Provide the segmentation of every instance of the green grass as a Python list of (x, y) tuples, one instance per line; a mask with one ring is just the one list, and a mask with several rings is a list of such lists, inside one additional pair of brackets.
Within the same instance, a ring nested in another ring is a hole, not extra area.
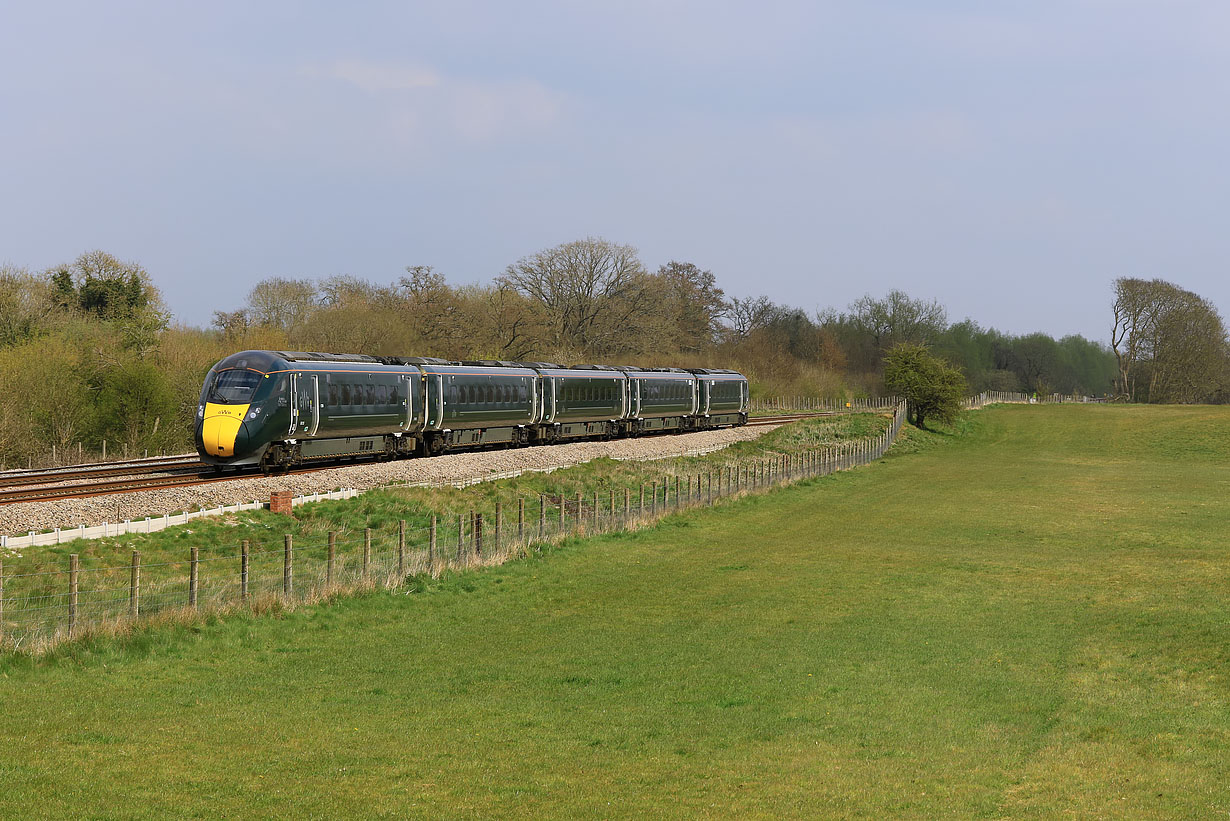
[(1220, 817), (1230, 811), (1230, 716), (1227, 535), (1230, 531), (1228, 411), (1221, 408), (1005, 407), (974, 414), (947, 433), (909, 432), (898, 452), (874, 466), (668, 520), (654, 530), (569, 544), (538, 558), (316, 606), (271, 618), (235, 617), (65, 646), (46, 658), (0, 661), (0, 816), (585, 817)]
[[(663, 477), (675, 476), (692, 477), (699, 472), (762, 457), (769, 453), (797, 453), (825, 445), (876, 435), (887, 427), (889, 419), (875, 413), (805, 420), (708, 455), (643, 462), (601, 459), (550, 473), (534, 473), (462, 489), (392, 487), (362, 494), (354, 500), (316, 502), (296, 507), (293, 517), (257, 510), (203, 518), (155, 533), (68, 542), (55, 546), (22, 550), (21, 555), (5, 557), (6, 596), (64, 596), (70, 553), (79, 555), (83, 589), (116, 588), (126, 583), (132, 550), (142, 553), (142, 582), (151, 592), (157, 588), (168, 605), (183, 603), (191, 548), (196, 547), (203, 562), (203, 581), (233, 582), (240, 542), (247, 539), (259, 565), (280, 583), (282, 539), (287, 532), (294, 537), (303, 570), (308, 562), (323, 564), (328, 531), (338, 532), (339, 556), (359, 556), (365, 527), (376, 531), (375, 550), (395, 550), (398, 521), (406, 520), (411, 545), (424, 542), (432, 514), (437, 515), (442, 529), (473, 509), (491, 522), (496, 502), (503, 503), (507, 517), (515, 517), (518, 497), (527, 501), (526, 517), (536, 522), (539, 494), (546, 495), (548, 505), (558, 505), (561, 497), (573, 500), (579, 491), (589, 501), (597, 491), (605, 504), (614, 489), (621, 509), (625, 487), (638, 499), (640, 483), (661, 483)], [(151, 595), (146, 610), (159, 606)]]

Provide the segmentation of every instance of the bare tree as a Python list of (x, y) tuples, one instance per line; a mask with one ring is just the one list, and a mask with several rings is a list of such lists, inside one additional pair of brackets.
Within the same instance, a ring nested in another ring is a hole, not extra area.
[(296, 280), (274, 277), (259, 282), (248, 295), (248, 308), (250, 319), (254, 324), (281, 330), (291, 335), (303, 325), (319, 304), (317, 286), (310, 280)]
[(499, 281), (539, 303), (544, 310), (550, 331), (551, 342), (559, 349), (572, 349), (597, 353), (619, 348), (619, 336), (627, 333), (625, 322), (638, 308), (638, 299), (645, 287), (646, 271), (634, 248), (591, 237), (550, 248), (524, 258), (509, 266)]
[(778, 308), (765, 296), (744, 298), (731, 298), (726, 316), (732, 335), (736, 338), (746, 338), (754, 331), (770, 324), (778, 314)]

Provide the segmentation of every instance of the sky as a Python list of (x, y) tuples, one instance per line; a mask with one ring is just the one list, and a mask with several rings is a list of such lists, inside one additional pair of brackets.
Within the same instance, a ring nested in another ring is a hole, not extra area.
[(729, 296), (759, 296), (812, 311), (899, 289), (1006, 332), (1108, 337), (1111, 284), (1116, 276), (1163, 277), (1229, 310), (1230, 86), (1230, 5), (1223, 0), (1076, 0), (788, 2), (392, 2), (0, 2), (0, 262), (39, 271), (96, 248), (145, 266), (179, 322), (205, 326), (215, 310), (234, 310), (259, 279), (352, 276), (392, 283), (411, 265), (432, 265), (454, 284), (489, 282), (517, 259), (563, 242), (594, 236), (635, 247), (650, 270), (673, 259), (710, 269)]

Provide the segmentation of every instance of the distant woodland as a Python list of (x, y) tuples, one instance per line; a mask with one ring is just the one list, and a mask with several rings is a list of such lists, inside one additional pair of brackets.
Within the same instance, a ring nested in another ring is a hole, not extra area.
[(486, 359), (737, 368), (750, 378), (754, 395), (850, 398), (883, 393), (883, 356), (899, 343), (921, 345), (961, 370), (972, 393), (988, 390), (1107, 395), (1138, 402), (1225, 402), (1230, 396), (1230, 358), (1223, 320), (1208, 301), (1160, 280), (1117, 279), (1107, 312), (1108, 339), (1004, 334), (968, 318), (952, 323), (943, 305), (897, 291), (814, 312), (757, 298), (728, 298), (712, 272), (675, 260), (651, 272), (631, 247), (589, 237), (517, 259), (485, 286), (456, 286), (432, 266), (412, 265), (386, 283), (342, 275), (321, 280), (271, 278), (255, 283), (242, 305), (219, 305), (209, 329), (176, 325), (142, 265), (94, 250), (44, 272), (0, 267), (0, 460), (16, 463), (82, 447), (96, 454), (105, 439), (114, 453), (189, 449), (201, 381), (209, 366), (228, 353), (250, 348)]

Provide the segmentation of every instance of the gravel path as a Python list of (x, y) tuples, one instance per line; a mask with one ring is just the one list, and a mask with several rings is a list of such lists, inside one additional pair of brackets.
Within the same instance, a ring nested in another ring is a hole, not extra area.
[(292, 490), (296, 495), (323, 492), (343, 487), (365, 490), (397, 482), (445, 484), (523, 469), (559, 469), (601, 457), (620, 459), (647, 459), (724, 446), (757, 438), (776, 426), (754, 426), (686, 434), (504, 450), (465, 452), (434, 458), (360, 464), (305, 474), (252, 478), (185, 487), (106, 495), (82, 499), (23, 503), (0, 506), (0, 533), (11, 535), (111, 522), (266, 499), (273, 490)]

